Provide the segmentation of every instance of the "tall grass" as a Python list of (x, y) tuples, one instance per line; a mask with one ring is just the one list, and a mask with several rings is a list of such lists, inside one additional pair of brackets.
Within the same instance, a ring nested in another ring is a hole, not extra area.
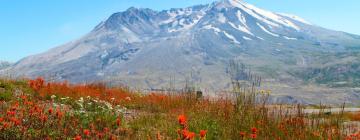
[(47, 82), (40, 78), (34, 80), (1, 80), (0, 88), (7, 92), (13, 93), (9, 99), (1, 102), (0, 109), (0, 139), (118, 139), (215, 139), (233, 140), (242, 139), (260, 139), (264, 140), (283, 139), (310, 139), (343, 139), (348, 138), (355, 139), (359, 138), (359, 133), (355, 131), (347, 131), (343, 124), (346, 119), (351, 117), (345, 113), (333, 114), (322, 113), (314, 114), (304, 114), (302, 105), (271, 105), (267, 103), (270, 91), (254, 89), (253, 83), (249, 88), (237, 88), (227, 96), (231, 98), (220, 98), (200, 97), (196, 91), (190, 90), (181, 93), (163, 94), (155, 93), (145, 94), (133, 92), (119, 87), (107, 87), (102, 84), (95, 84), (73, 85), (63, 82), (59, 83)]

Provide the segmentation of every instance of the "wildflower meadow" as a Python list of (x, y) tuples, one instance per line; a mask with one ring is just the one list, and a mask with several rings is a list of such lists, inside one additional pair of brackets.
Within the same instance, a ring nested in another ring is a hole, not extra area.
[(82, 84), (76, 85), (65, 82), (47, 82), (41, 78), (32, 80), (22, 79), (18, 80), (0, 79), (0, 139), (73, 139), (77, 140), (86, 139), (104, 139), (119, 140), (124, 139), (133, 140), (137, 139), (142, 140), (238, 140), (256, 139), (263, 140), (351, 140), (360, 140), (360, 131), (356, 125), (345, 125), (345, 122), (356, 122), (360, 120), (360, 113), (330, 113), (322, 112), (314, 114), (307, 114), (302, 111), (306, 106), (296, 105), (270, 105), (265, 102), (271, 91), (259, 90), (243, 93), (235, 98), (214, 98), (203, 96), (198, 96), (194, 93), (185, 91), (180, 93), (143, 93), (130, 90), (124, 87), (109, 87), (104, 84)]

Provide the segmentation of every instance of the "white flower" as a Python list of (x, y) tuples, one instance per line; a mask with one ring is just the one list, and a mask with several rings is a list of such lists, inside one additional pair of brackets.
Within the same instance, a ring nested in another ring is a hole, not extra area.
[(81, 97), (78, 101), (81, 103), (85, 102), (84, 101), (83, 97)]
[(116, 107), (115, 112), (120, 113), (125, 113), (127, 109), (126, 107), (122, 107), (118, 105), (115, 107), (115, 109)]
[(52, 95), (51, 98), (52, 99), (56, 98), (56, 95)]
[(113, 108), (111, 104), (107, 102), (105, 102), (105, 106), (106, 105), (108, 109), (112, 110)]
[(130, 101), (131, 101), (131, 98), (130, 97), (126, 97), (125, 100)]

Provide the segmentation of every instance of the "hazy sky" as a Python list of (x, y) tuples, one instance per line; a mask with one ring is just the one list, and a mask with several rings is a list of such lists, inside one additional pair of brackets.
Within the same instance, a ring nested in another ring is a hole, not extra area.
[[(129, 7), (133, 6), (135, 7), (150, 8), (158, 10), (173, 8), (190, 6), (190, 5), (210, 3), (215, 0), (0, 0), (0, 60), (5, 60), (14, 62), (26, 56), (43, 52), (51, 48), (65, 43), (72, 40), (77, 39), (88, 32), (101, 21), (104, 20), (113, 13), (125, 10)], [(317, 25), (336, 30), (344, 31), (360, 35), (360, 0), (244, 0), (257, 6), (271, 11), (295, 14)]]

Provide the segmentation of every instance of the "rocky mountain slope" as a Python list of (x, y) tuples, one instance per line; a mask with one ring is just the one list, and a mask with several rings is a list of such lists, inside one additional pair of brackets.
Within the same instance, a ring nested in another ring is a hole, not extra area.
[(0, 70), (3, 69), (4, 69), (11, 66), (11, 63), (10, 63), (6, 61), (1, 61), (0, 59)]
[[(188, 80), (205, 91), (219, 91), (232, 88), (227, 71), (229, 61), (234, 60), (250, 67), (254, 73), (263, 77), (262, 88), (273, 90), (275, 101), (310, 103), (319, 103), (320, 101), (332, 103), (339, 103), (343, 102), (356, 103), (360, 98), (360, 94), (353, 82), (359, 81), (359, 76), (341, 76), (344, 78), (334, 78), (332, 74), (337, 72), (346, 74), (351, 73), (356, 74), (360, 68), (351, 64), (359, 58), (357, 54), (360, 47), (360, 36), (323, 28), (310, 23), (299, 17), (287, 14), (276, 13), (264, 10), (239, 0), (223, 0), (206, 5), (201, 5), (185, 8), (156, 11), (149, 9), (130, 8), (126, 11), (115, 13), (97, 26), (89, 33), (79, 39), (57, 47), (41, 54), (25, 58), (6, 70), (11, 71), (16, 75), (31, 77), (42, 76), (54, 80), (66, 80), (78, 83), (96, 81), (100, 80), (118, 84), (123, 83), (139, 89), (150, 89), (167, 88), (173, 85), (177, 88), (183, 87)], [(337, 82), (346, 82), (338, 86), (332, 86)], [(339, 65), (346, 65), (344, 69)]]

